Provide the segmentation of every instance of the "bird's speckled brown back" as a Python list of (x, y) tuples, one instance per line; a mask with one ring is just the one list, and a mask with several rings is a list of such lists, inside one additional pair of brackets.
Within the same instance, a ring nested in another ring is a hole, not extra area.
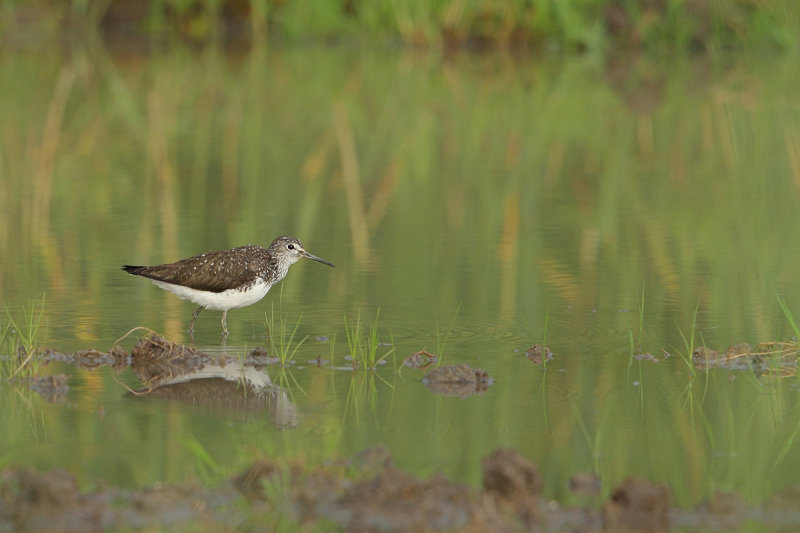
[(278, 280), (282, 278), (278, 265), (270, 261), (270, 256), (267, 250), (255, 245), (246, 245), (231, 249), (211, 251), (169, 264), (142, 267), (126, 266), (125, 270), (129, 273), (164, 282), (185, 286), (194, 289), (220, 293), (232, 287), (248, 286), (261, 278)]

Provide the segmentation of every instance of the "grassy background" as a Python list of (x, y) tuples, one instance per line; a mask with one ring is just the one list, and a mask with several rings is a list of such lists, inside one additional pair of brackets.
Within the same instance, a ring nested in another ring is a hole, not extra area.
[(84, 35), (101, 33), (124, 40), (171, 36), (195, 42), (247, 41), (267, 38), (292, 41), (357, 42), (454, 49), (572, 50), (600, 52), (620, 48), (639, 48), (669, 51), (722, 51), (734, 49), (796, 50), (800, 41), (800, 6), (792, 0), (573, 0), (414, 0), (374, 2), (359, 0), (276, 0), (264, 1), (232, 0), (110, 0), (30, 1), (5, 0), (0, 8), (0, 34), (6, 39), (30, 40), (72, 33)]

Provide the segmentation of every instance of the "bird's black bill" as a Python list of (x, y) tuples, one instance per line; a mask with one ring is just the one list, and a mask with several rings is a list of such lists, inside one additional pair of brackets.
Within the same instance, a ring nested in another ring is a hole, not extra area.
[(303, 251), (303, 253), (304, 257), (327, 265), (335, 268), (335, 265), (323, 259), (313, 255), (305, 251)]

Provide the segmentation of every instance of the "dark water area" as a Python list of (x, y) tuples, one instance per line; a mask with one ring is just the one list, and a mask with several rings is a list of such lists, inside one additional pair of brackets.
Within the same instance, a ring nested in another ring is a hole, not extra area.
[[(260, 303), (228, 312), (229, 338), (222, 346), (219, 311), (204, 311), (197, 320), (194, 344), (202, 352), (231, 358), (213, 371), (267, 387), (278, 400), (213, 400), (233, 381), (220, 377), (202, 397), (175, 392), (159, 397), (130, 394), (148, 385), (128, 360), (90, 370), (66, 358), (39, 366), (39, 374), (66, 374), (68, 390), (52, 402), (23, 386), (0, 382), (0, 466), (66, 467), (84, 488), (102, 481), (130, 489), (188, 481), (211, 484), (241, 471), (261, 456), (319, 462), (383, 445), (398, 467), (422, 478), (437, 473), (474, 488), (481, 484), (480, 460), (500, 447), (510, 447), (540, 468), (545, 497), (574, 503), (566, 481), (580, 471), (599, 475), (603, 497), (630, 474), (667, 485), (676, 506), (695, 506), (719, 491), (734, 492), (752, 504), (793, 488), (799, 463), (800, 393), (791, 363), (782, 374), (721, 365), (697, 369), (691, 351), (701, 343), (724, 353), (731, 344), (795, 340), (780, 298), (795, 314), (800, 307), (797, 202), (800, 191), (800, 75), (792, 58), (734, 57), (723, 60), (574, 57), (548, 61), (491, 54), (448, 57), (383, 50), (273, 45), (228, 56), (215, 48), (120, 56), (100, 50), (5, 50), (0, 64), (0, 295), (18, 331), (38, 322), (35, 343), (65, 355), (92, 348), (106, 354), (133, 328), (148, 327), (174, 343), (191, 343), (186, 330), (195, 306), (119, 269), (124, 264), (156, 264), (248, 243), (266, 246), (278, 235), (296, 235), (311, 253), (332, 261), (336, 268), (302, 261)], [(439, 394), (422, 382), (431, 369), (403, 367), (403, 359), (423, 350), (440, 357), (437, 363), (485, 370), (492, 383), (465, 397)], [(241, 367), (239, 359), (256, 350), (290, 362)], [(371, 352), (386, 362), (372, 371), (354, 367), (352, 359)], [(554, 357), (540, 365), (525, 356), (534, 344), (547, 344)], [(127, 353), (146, 332), (141, 330), (118, 343)], [(15, 355), (11, 332), (3, 343), (4, 365)]]

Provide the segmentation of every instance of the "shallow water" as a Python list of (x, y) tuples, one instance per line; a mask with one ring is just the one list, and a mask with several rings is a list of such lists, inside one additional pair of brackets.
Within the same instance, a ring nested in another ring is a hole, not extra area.
[[(105, 351), (134, 327), (145, 326), (183, 343), (194, 306), (118, 269), (123, 264), (153, 264), (252, 242), (266, 246), (277, 235), (290, 233), (337, 268), (301, 261), (261, 303), (228, 313), (228, 345), (220, 348), (219, 312), (203, 311), (196, 326), (195, 344), (216, 353), (244, 354), (258, 345), (272, 351), (266, 317), (273, 314), (272, 341), (279, 344), (281, 319), (302, 343), (289, 366), (261, 369), (292, 403), (292, 424), (277, 423), (267, 410), (129, 395), (142, 382), (130, 369), (89, 371), (56, 362), (41, 371), (69, 374), (67, 401), (52, 404), (22, 386), (0, 383), (0, 465), (66, 466), (87, 487), (101, 480), (125, 486), (225, 478), (261, 455), (321, 460), (384, 444), (399, 466), (421, 476), (437, 472), (477, 486), (481, 458), (499, 446), (514, 447), (542, 469), (546, 495), (569, 503), (566, 480), (578, 471), (596, 471), (606, 493), (630, 473), (668, 484), (678, 505), (693, 505), (719, 490), (734, 491), (757, 503), (796, 482), (800, 406), (797, 380), (718, 370), (698, 373), (686, 362), (688, 338), (724, 351), (732, 343), (791, 339), (792, 332), (775, 295), (800, 310), (797, 197), (800, 190), (799, 75), (791, 58), (735, 58), (670, 62), (633, 58), (603, 63), (589, 56), (543, 61), (490, 55), (453, 57), (302, 47), (258, 49), (242, 54), (177, 49), (148, 56), (112, 57), (97, 49), (7, 51), (0, 59), (0, 182), (0, 292), (10, 315), (19, 321), (45, 301), (37, 342), (63, 353), (90, 348)], [(421, 382), (426, 371), (400, 367), (404, 358), (422, 349), (442, 355), (444, 364), (466, 364), (486, 370), (495, 381), (482, 393), (458, 399), (434, 394)], [(377, 372), (349, 371), (347, 331), (358, 317), (364, 327), (377, 326), (380, 356), (394, 348)], [(555, 355), (545, 368), (526, 359), (524, 351), (545, 342)], [(638, 348), (659, 358), (657, 363), (632, 358)]]

